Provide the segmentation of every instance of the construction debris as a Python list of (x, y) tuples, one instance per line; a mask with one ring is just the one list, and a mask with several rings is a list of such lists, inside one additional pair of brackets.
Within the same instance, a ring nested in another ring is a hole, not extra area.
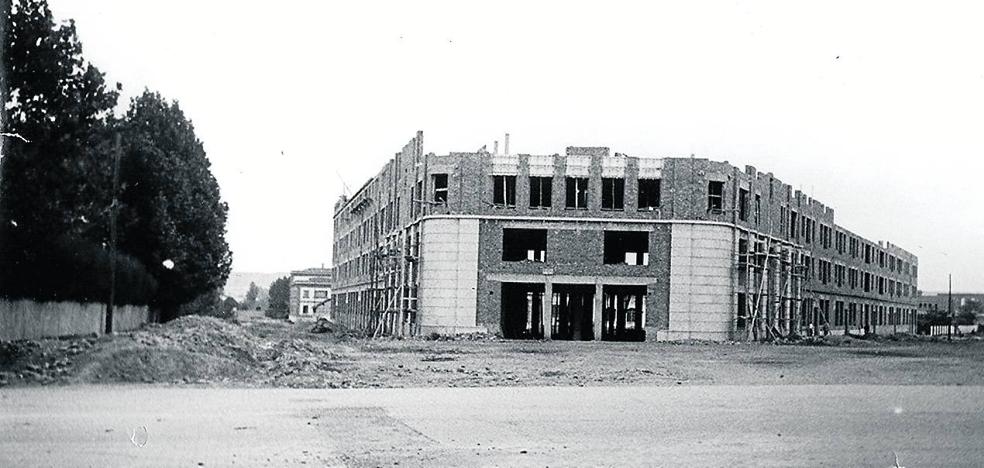
[(321, 317), (317, 319), (314, 325), (310, 330), (311, 333), (315, 333), (320, 334), (333, 332), (333, 327), (332, 329), (331, 323), (326, 317)]

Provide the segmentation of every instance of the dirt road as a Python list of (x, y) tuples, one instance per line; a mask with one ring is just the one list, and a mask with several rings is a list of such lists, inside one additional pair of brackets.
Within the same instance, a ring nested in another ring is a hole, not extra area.
[(713, 386), (529, 387), (354, 390), (182, 388), (147, 386), (94, 386), (0, 389), (0, 466), (594, 466), (894, 466), (896, 453), (904, 467), (980, 466), (984, 458), (984, 386)]
[(451, 340), (368, 340), (343, 333), (309, 334), (310, 323), (288, 324), (265, 319), (238, 324), (200, 317), (187, 317), (162, 325), (154, 325), (135, 332), (106, 337), (28, 342), (0, 343), (0, 386), (125, 383), (254, 387), (357, 388), (415, 387), (687, 385), (733, 384), (738, 385), (823, 384), (984, 385), (984, 339), (966, 339), (949, 343), (918, 338), (865, 340), (834, 339), (815, 345), (778, 346), (756, 343), (648, 343), (504, 341), (489, 337), (468, 337)]

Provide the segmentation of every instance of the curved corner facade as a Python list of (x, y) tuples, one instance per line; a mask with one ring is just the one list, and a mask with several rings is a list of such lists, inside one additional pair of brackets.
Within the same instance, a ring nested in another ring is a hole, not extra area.
[(336, 202), (334, 214), (333, 314), (342, 324), (383, 334), (491, 332), (507, 337), (583, 340), (737, 340), (812, 333), (893, 333), (914, 331), (918, 262), (914, 255), (890, 243), (870, 241), (834, 223), (834, 211), (766, 173), (699, 158), (640, 158), (611, 153), (607, 147), (568, 147), (563, 155), (496, 154), (484, 151), (443, 155), (423, 154), (423, 134), (419, 133), (357, 192)]

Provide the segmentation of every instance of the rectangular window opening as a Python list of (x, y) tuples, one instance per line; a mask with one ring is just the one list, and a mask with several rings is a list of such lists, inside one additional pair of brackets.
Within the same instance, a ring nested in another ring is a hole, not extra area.
[(545, 262), (546, 251), (547, 247), (547, 230), (543, 229), (515, 229), (505, 228), (503, 232), (502, 257), (502, 261), (520, 261)]
[(624, 210), (624, 179), (620, 178), (602, 178), (602, 210)]
[(566, 177), (566, 207), (569, 209), (587, 209), (588, 193), (588, 178)]
[(748, 221), (748, 191), (744, 189), (739, 189), (738, 202), (739, 220), (744, 221)]
[(756, 193), (754, 200), (754, 224), (761, 224), (761, 196)]
[(660, 179), (638, 179), (638, 208), (641, 210), (652, 210), (660, 208), (660, 195), (661, 183)]
[(549, 208), (552, 204), (552, 178), (546, 177), (530, 177), (530, 208)]
[(604, 231), (604, 264), (648, 265), (649, 261), (649, 233), (644, 231)]
[(723, 208), (724, 182), (720, 181), (709, 181), (708, 186), (708, 211), (718, 213), (722, 212)]
[(438, 203), (447, 203), (448, 195), (448, 174), (433, 174), (432, 176), (433, 194), (432, 201)]
[(516, 203), (516, 189), (515, 184), (516, 180), (516, 176), (496, 175), (493, 178), (493, 187), (494, 189), (493, 204), (499, 207), (515, 207)]

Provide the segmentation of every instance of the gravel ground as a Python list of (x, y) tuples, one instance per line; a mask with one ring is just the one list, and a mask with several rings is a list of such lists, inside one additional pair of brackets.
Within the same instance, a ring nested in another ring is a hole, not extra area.
[(436, 340), (365, 339), (348, 333), (310, 334), (311, 323), (291, 324), (262, 318), (239, 324), (206, 317), (186, 317), (164, 325), (150, 325), (138, 331), (106, 337), (88, 337), (0, 343), (0, 386), (100, 383), (143, 383), (245, 387), (357, 388), (402, 387), (551, 386), (731, 384), (740, 385), (811, 384), (984, 385), (984, 341), (972, 338), (950, 342), (915, 338), (867, 340), (836, 338), (800, 345), (780, 345), (749, 343), (645, 343), (509, 341), (478, 335)]

